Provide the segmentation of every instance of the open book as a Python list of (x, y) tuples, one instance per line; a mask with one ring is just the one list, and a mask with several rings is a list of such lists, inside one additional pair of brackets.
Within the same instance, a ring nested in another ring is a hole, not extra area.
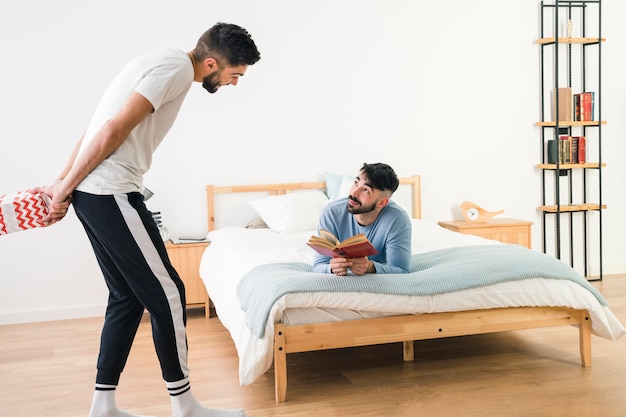
[(311, 236), (307, 244), (319, 253), (325, 256), (334, 257), (345, 257), (354, 258), (374, 255), (380, 253), (372, 244), (364, 234), (358, 234), (347, 239), (341, 242), (331, 232), (324, 230), (320, 230), (320, 236)]

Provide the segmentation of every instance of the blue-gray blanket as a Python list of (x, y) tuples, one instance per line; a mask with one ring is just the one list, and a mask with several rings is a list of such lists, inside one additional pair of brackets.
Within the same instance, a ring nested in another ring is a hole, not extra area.
[(313, 273), (311, 265), (304, 263), (280, 263), (262, 265), (253, 269), (243, 277), (237, 288), (237, 293), (242, 308), (247, 314), (247, 325), (253, 333), (259, 337), (263, 336), (269, 313), (274, 303), (282, 296), (289, 293), (314, 292), (359, 292), (396, 295), (432, 295), (491, 285), (504, 282), (539, 277), (573, 281), (591, 292), (602, 305), (608, 305), (606, 299), (578, 273), (563, 262), (552, 257), (517, 245), (485, 245), (450, 248), (412, 256), (411, 272), (406, 274), (368, 274), (360, 276), (350, 275), (339, 277), (332, 274)]

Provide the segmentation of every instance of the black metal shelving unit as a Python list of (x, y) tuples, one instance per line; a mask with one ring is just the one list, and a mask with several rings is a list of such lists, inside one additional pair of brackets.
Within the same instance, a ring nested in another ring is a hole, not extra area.
[[(581, 267), (588, 280), (602, 280), (602, 213), (605, 207), (602, 196), (602, 172), (605, 165), (602, 161), (602, 125), (606, 123), (602, 118), (602, 86), (601, 82), (602, 34), (602, 15), (601, 0), (554, 0), (540, 2), (540, 38), (536, 42), (540, 47), (541, 121), (537, 123), (541, 132), (541, 163), (536, 166), (541, 172), (542, 204), (539, 208), (542, 214), (542, 243), (543, 251), (567, 262), (574, 268)], [(594, 116), (592, 121), (559, 120), (559, 89), (563, 87), (570, 87), (572, 92), (594, 91)], [(555, 164), (548, 161), (548, 140), (553, 139), (558, 150), (561, 135), (586, 137), (587, 154), (595, 159), (585, 163), (562, 164), (557, 156)], [(591, 273), (591, 263), (598, 264), (598, 272)]]

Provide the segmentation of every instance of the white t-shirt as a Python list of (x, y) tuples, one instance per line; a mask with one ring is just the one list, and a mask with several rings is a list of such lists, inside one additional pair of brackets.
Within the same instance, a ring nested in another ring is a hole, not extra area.
[(99, 195), (141, 191), (144, 173), (150, 168), (154, 152), (172, 126), (194, 78), (194, 71), (190, 58), (186, 52), (178, 50), (166, 50), (141, 56), (129, 62), (108, 88), (97, 107), (86, 132), (81, 148), (81, 152), (93, 138), (105, 122), (111, 119), (134, 91), (145, 97), (154, 106), (154, 111), (132, 130), (129, 136), (120, 147), (91, 172), (78, 186), (76, 190)]

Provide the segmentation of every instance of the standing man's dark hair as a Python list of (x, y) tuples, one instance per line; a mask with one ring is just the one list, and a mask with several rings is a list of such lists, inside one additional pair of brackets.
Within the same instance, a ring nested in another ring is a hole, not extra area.
[(217, 23), (203, 34), (199, 39), (194, 52), (194, 58), (198, 61), (211, 57), (226, 60), (226, 64), (231, 66), (248, 65), (254, 65), (260, 58), (260, 54), (248, 31), (234, 24), (222, 23)]
[(203, 407), (192, 394), (187, 363), (186, 309), (184, 284), (169, 259), (158, 229), (143, 200), (143, 176), (150, 168), (152, 155), (171, 127), (193, 82), (200, 82), (207, 91), (214, 93), (226, 85), (236, 86), (248, 67), (260, 60), (260, 55), (250, 35), (245, 29), (232, 24), (218, 23), (203, 34), (194, 50), (188, 52), (171, 49), (151, 53), (135, 58), (112, 82), (99, 103), (85, 132), (75, 148), (64, 170), (52, 185), (35, 189), (51, 198), (50, 214), (43, 222), (51, 224), (63, 219), (71, 201), (89, 239), (109, 290), (108, 304), (101, 336), (94, 395), (89, 417), (133, 417), (116, 406), (115, 393), (138, 327), (146, 309), (150, 314), (154, 342), (162, 373), (171, 400), (173, 417), (244, 417), (244, 410), (216, 410)]

